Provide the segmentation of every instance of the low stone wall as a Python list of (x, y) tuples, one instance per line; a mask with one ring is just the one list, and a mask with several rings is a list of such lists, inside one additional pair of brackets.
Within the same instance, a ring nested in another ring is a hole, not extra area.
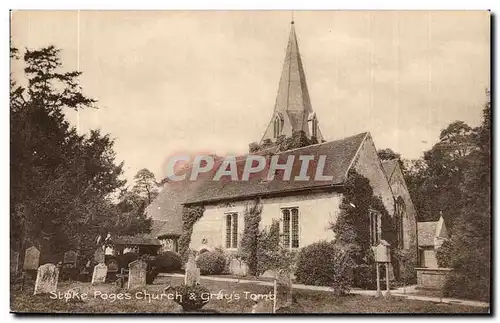
[(448, 268), (416, 268), (417, 274), (417, 283), (420, 288), (431, 289), (442, 289), (446, 281), (448, 276), (454, 269)]

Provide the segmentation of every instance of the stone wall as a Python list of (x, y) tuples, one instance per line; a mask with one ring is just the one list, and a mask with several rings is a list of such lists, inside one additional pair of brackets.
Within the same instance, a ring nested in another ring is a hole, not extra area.
[(448, 276), (454, 269), (448, 268), (416, 268), (417, 274), (417, 283), (420, 288), (431, 289), (438, 289), (436, 290), (442, 289), (446, 281)]
[(408, 249), (412, 246), (416, 246), (417, 224), (417, 214), (410, 195), (402, 173), (400, 168), (398, 164), (395, 169), (390, 179), (390, 183), (395, 199), (399, 197), (403, 199), (406, 209), (406, 215), (403, 219), (403, 233), (404, 249)]
[[(334, 234), (329, 226), (336, 221), (338, 215), (342, 194), (334, 192), (324, 193), (310, 193), (306, 195), (266, 198), (262, 198), (262, 209), (260, 227), (262, 229), (271, 225), (273, 219), (281, 220), (281, 208), (296, 207), (299, 209), (299, 248), (321, 240), (334, 240)], [(225, 250), (225, 241), (226, 229), (225, 214), (234, 212), (238, 214), (238, 241), (242, 236), (244, 228), (244, 219), (245, 205), (255, 202), (251, 200), (229, 203), (222, 203), (215, 205), (206, 205), (205, 211), (203, 217), (193, 226), (193, 232), (190, 244), (191, 249), (198, 250), (202, 244), (202, 241), (206, 238), (207, 244), (215, 248), (219, 247)]]
[(353, 165), (355, 170), (361, 175), (362, 175), (368, 179), (375, 195), (381, 198), (386, 209), (392, 216), (394, 213), (394, 199), (392, 191), (384, 172), (380, 161), (378, 157), (376, 149), (370, 134), (368, 134), (361, 147), (358, 155)]

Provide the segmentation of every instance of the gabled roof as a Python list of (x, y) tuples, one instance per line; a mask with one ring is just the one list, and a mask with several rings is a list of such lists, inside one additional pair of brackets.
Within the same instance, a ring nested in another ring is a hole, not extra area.
[(385, 160), (381, 161), (384, 172), (385, 173), (388, 180), (390, 181), (391, 178), (394, 171), (398, 165), (399, 161), (397, 159), (394, 159), (390, 160)]
[(181, 181), (177, 182), (167, 182), (160, 193), (146, 209), (146, 215), (154, 220), (163, 222), (162, 227), (152, 232), (157, 238), (182, 235), (182, 214), (183, 204), (202, 182), (199, 181)]
[(438, 221), (430, 221), (426, 222), (418, 222), (418, 245), (422, 247), (427, 246), (434, 246), (434, 240)]
[(448, 234), (444, 220), (441, 215), (439, 221), (418, 222), (418, 245), (423, 247), (428, 246), (434, 246), (435, 244), (434, 238), (448, 238)]
[[(322, 187), (329, 187), (343, 184), (346, 179), (347, 173), (361, 145), (368, 133), (362, 133), (357, 135), (334, 141), (308, 146), (301, 148), (278, 153), (280, 164), (285, 164), (289, 155), (295, 155), (294, 163), (291, 174), (291, 180), (286, 181), (282, 180), (284, 174), (281, 172), (276, 175), (275, 180), (270, 181), (266, 181), (267, 169), (259, 173), (254, 174), (248, 181), (232, 181), (226, 177), (222, 177), (221, 181), (206, 180), (201, 183), (198, 188), (185, 200), (186, 204), (211, 202), (234, 199), (239, 199), (285, 193), (307, 189), (312, 189)], [(314, 155), (316, 162), (321, 154), (326, 156), (324, 171), (323, 175), (334, 176), (330, 182), (313, 180), (316, 169), (316, 165), (311, 162), (308, 172), (311, 180), (303, 181), (297, 181), (293, 180), (295, 176), (299, 174), (301, 162), (298, 158), (302, 155)], [(245, 161), (244, 159), (237, 162), (238, 170), (239, 179), (243, 171)], [(216, 164), (210, 178), (212, 178), (219, 165)], [(266, 156), (269, 161), (270, 156)]]

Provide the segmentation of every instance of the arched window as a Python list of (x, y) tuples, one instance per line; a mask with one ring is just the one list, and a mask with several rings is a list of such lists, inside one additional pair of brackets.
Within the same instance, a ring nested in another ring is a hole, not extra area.
[(396, 221), (397, 239), (398, 247), (400, 248), (404, 248), (404, 229), (403, 222), (404, 224), (404, 219), (406, 216), (406, 207), (404, 201), (401, 197), (398, 197), (396, 201)]
[(312, 121), (312, 136), (317, 138), (318, 136), (318, 122), (316, 116), (317, 115), (314, 115)]
[(281, 135), (282, 129), (282, 118), (278, 115), (276, 115), (274, 121), (274, 138), (276, 138)]

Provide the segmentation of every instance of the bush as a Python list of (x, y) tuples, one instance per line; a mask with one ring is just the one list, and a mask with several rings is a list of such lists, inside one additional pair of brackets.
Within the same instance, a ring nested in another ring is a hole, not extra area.
[(377, 283), (376, 280), (376, 270), (375, 263), (371, 264), (372, 265), (364, 264), (356, 265), (353, 269), (353, 286), (369, 290), (376, 290)]
[(490, 280), (486, 277), (477, 276), (469, 273), (451, 272), (443, 287), (443, 293), (445, 297), (452, 297), (464, 299), (470, 299), (490, 302)]
[(199, 255), (196, 261), (197, 265), (200, 269), (200, 273), (203, 275), (214, 275), (223, 273), (226, 265), (226, 258), (222, 252), (218, 251), (214, 251), (210, 252), (205, 252)]
[(295, 274), (298, 282), (309, 285), (324, 286), (328, 286), (333, 287), (336, 293), (341, 294), (345, 293), (350, 289), (352, 282), (354, 263), (352, 259), (342, 246), (334, 244), (330, 242), (322, 241), (310, 245), (305, 247), (299, 251)]
[(184, 311), (192, 311), (200, 309), (209, 301), (209, 290), (206, 288), (199, 285), (189, 286), (184, 284), (173, 288), (175, 292), (179, 294), (182, 297), (175, 297), (174, 301), (180, 305), (181, 305)]
[(448, 240), (444, 240), (440, 247), (436, 250), (436, 256), (437, 262), (439, 267), (444, 268), (451, 268), (452, 264), (452, 248), (453, 248), (451, 240), (446, 239)]
[(181, 270), (182, 265), (180, 256), (176, 253), (171, 251), (167, 251), (163, 253), (154, 257), (152, 261), (151, 265), (154, 266), (159, 273), (167, 273)]
[(395, 249), (393, 253), (394, 259), (397, 266), (398, 272), (397, 280), (401, 283), (405, 285), (416, 284), (417, 280), (417, 275), (416, 271), (417, 263), (417, 256), (416, 247), (411, 247), (413, 248), (403, 250)]
[(132, 262), (137, 260), (141, 257), (136, 253), (132, 252), (128, 252), (118, 257), (117, 256), (117, 260), (120, 268), (128, 269), (128, 265)]

